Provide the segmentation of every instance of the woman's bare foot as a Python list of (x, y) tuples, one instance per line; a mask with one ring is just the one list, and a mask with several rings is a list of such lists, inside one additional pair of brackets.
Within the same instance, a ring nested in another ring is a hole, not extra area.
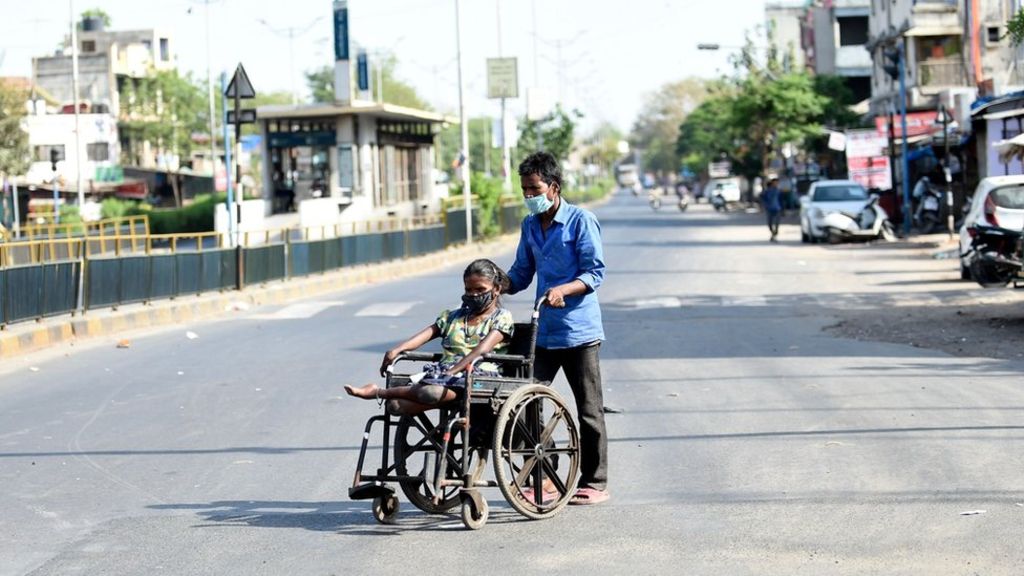
[(376, 398), (378, 390), (378, 385), (370, 383), (361, 387), (345, 386), (344, 389), (349, 395), (365, 399), (371, 399)]

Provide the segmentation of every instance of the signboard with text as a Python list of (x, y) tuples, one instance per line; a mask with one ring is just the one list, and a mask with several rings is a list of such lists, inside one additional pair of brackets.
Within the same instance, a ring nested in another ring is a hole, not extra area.
[(487, 97), (491, 99), (506, 98), (518, 98), (518, 90), (517, 58), (487, 58)]
[[(938, 116), (937, 111), (924, 111), (920, 112), (911, 112), (907, 114), (907, 137), (913, 137), (932, 133), (940, 130), (936, 123)], [(875, 120), (877, 132), (880, 136), (888, 137), (888, 116), (876, 116)], [(896, 138), (902, 138), (902, 126), (900, 114), (893, 115), (894, 133)]]
[(888, 156), (878, 156), (876, 157), (852, 157), (847, 159), (848, 169), (850, 179), (855, 181), (869, 189), (874, 188), (881, 190), (888, 190), (892, 189), (890, 162)]

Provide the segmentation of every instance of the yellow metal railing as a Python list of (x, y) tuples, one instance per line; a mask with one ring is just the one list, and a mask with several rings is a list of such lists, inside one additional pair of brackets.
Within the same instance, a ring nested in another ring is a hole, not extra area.
[(80, 238), (65, 238), (53, 240), (29, 240), (0, 243), (0, 267), (7, 267), (36, 264), (66, 260), (73, 260), (82, 259), (84, 252), (84, 241)]
[(28, 223), (23, 226), (21, 232), (23, 238), (28, 240), (55, 239), (71, 236), (99, 236), (104, 237), (125, 235), (124, 230), (127, 226), (131, 234), (138, 234), (137, 230), (141, 227), (144, 235), (149, 235), (149, 223), (148, 216), (141, 215), (126, 217), (114, 218), (88, 222), (56, 223), (46, 223), (40, 224)]
[[(0, 243), (0, 266), (8, 266), (105, 255), (110, 256), (191, 252), (226, 248), (230, 242), (227, 234), (218, 232), (159, 234), (149, 234), (148, 218), (143, 216), (108, 220), (79, 225), (90, 232), (86, 235), (67, 235), (66, 231), (80, 224), (50, 225), (34, 225), (31, 230), (34, 237), (17, 240), (9, 238)], [(403, 231), (444, 224), (445, 217), (443, 213), (405, 218), (392, 218), (299, 228), (286, 228), (241, 232), (238, 237), (240, 246), (246, 247), (335, 238), (363, 234)]]

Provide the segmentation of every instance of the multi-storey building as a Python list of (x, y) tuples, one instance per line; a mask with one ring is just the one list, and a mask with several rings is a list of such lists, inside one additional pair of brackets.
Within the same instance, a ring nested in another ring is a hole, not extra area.
[[(1005, 36), (1005, 24), (1016, 9), (1004, 0), (871, 0), (870, 43), (873, 59), (871, 111), (876, 115), (883, 115), (898, 105), (899, 83), (886, 70), (887, 63), (886, 53), (902, 42), (905, 47), (905, 76), (907, 91), (907, 107), (911, 110), (935, 110), (939, 104), (954, 106), (956, 93), (995, 95), (1013, 90), (1022, 83), (1019, 68), (1020, 50), (1011, 47)], [(958, 116), (967, 111), (958, 110)]]
[(869, 39), (869, 20), (872, 0), (836, 0), (809, 6), (804, 17), (802, 39), (808, 67), (818, 74), (841, 76), (858, 102), (871, 98), (872, 56), (866, 47)]

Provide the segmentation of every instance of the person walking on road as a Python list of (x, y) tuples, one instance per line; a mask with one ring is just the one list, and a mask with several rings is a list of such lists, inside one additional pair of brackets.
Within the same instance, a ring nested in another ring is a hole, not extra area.
[(771, 178), (761, 195), (761, 202), (767, 216), (768, 227), (771, 233), (770, 242), (777, 242), (780, 221), (782, 216), (782, 194), (779, 188), (777, 178)]
[(599, 223), (592, 213), (566, 202), (561, 196), (562, 176), (557, 159), (548, 152), (535, 152), (522, 161), (518, 170), (525, 203), (530, 213), (524, 218), (514, 264), (509, 271), (509, 295), (529, 288), (535, 274), (537, 278), (537, 297), (546, 295), (550, 310), (540, 316), (534, 371), (537, 380), (551, 382), (562, 369), (573, 392), (580, 421), (581, 463), (579, 487), (569, 504), (598, 504), (610, 498), (607, 488), (607, 436), (604, 416), (599, 351), (604, 335), (600, 308), (596, 292), (603, 280), (605, 268)]

